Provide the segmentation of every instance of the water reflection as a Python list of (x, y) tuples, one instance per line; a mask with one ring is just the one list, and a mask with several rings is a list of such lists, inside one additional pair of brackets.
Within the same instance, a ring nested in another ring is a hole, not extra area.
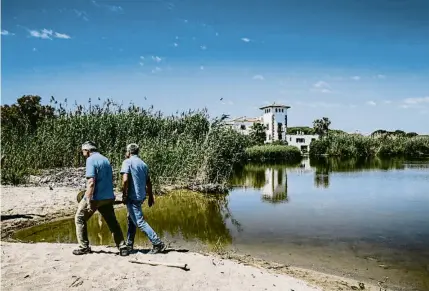
[[(158, 198), (154, 207), (148, 208), (146, 202), (143, 209), (144, 214), (148, 222), (161, 237), (169, 236), (177, 236), (187, 240), (196, 240), (209, 245), (225, 246), (232, 243), (232, 238), (229, 230), (226, 225), (228, 220), (240, 230), (240, 223), (234, 219), (228, 208), (228, 202), (225, 196), (205, 196), (201, 194), (181, 191), (177, 191), (170, 194), (170, 195)], [(57, 242), (76, 243), (76, 239), (74, 218), (58, 221), (22, 230), (16, 233), (15, 237), (25, 241), (29, 240), (34, 241)], [(113, 240), (110, 232), (106, 224), (99, 214), (95, 214), (88, 222), (88, 233), (91, 244), (96, 245), (103, 245), (112, 244)], [(125, 235), (126, 227), (127, 215), (125, 209), (117, 209), (116, 214)], [(136, 239), (135, 243), (138, 245), (145, 245), (148, 241), (147, 237), (142, 232), (138, 231), (136, 235)]]
[(250, 164), (249, 164), (236, 171), (235, 175), (231, 182), (236, 188), (240, 187), (245, 189), (249, 187), (261, 191), (261, 200), (265, 202), (274, 203), (284, 203), (289, 201), (287, 191), (287, 166), (283, 165)]

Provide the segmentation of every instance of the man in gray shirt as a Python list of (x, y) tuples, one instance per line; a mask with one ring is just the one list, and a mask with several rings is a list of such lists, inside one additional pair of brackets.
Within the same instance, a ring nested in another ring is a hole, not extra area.
[(150, 253), (154, 254), (159, 252), (163, 252), (166, 248), (165, 245), (151, 227), (144, 219), (142, 208), (142, 205), (148, 194), (148, 204), (150, 208), (154, 203), (154, 197), (152, 191), (152, 186), (148, 167), (138, 155), (139, 153), (139, 149), (138, 145), (133, 143), (128, 145), (126, 149), (126, 155), (127, 159), (123, 161), (121, 169), (123, 194), (123, 200), (127, 207), (128, 215), (128, 222), (127, 245), (130, 252), (133, 248), (135, 235), (137, 227), (146, 234), (153, 245), (153, 248)]

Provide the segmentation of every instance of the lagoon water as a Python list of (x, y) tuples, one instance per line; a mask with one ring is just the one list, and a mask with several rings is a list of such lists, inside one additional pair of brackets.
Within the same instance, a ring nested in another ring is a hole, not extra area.
[[(429, 290), (429, 160), (418, 161), (394, 160), (341, 161), (329, 159), (316, 161), (305, 159), (298, 165), (259, 165), (249, 164), (237, 170), (231, 181), (233, 188), (228, 195), (221, 197), (203, 197), (191, 193), (181, 192), (158, 198), (155, 207), (144, 209), (148, 221), (157, 232), (170, 241), (190, 247), (231, 248), (239, 252), (269, 260), (374, 282), (387, 280), (387, 286), (401, 290)], [(23, 241), (76, 242), (73, 217), (19, 231), (14, 235)], [(106, 224), (96, 215), (88, 224), (91, 244), (113, 244)], [(126, 209), (120, 209), (117, 213), (124, 231), (126, 231)], [(137, 234), (137, 244), (147, 245), (147, 238), (141, 233)]]

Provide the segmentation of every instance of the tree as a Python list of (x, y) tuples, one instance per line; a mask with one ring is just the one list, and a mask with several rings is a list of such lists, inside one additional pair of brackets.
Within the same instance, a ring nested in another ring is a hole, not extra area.
[(264, 143), (266, 139), (266, 129), (264, 125), (260, 123), (254, 123), (251, 128), (250, 135), (252, 142), (253, 143), (259, 145)]
[(1, 106), (1, 119), (2, 127), (9, 128), (25, 129), (26, 130), (33, 131), (37, 128), (37, 124), (42, 121), (46, 119), (54, 117), (54, 108), (48, 105), (41, 105), (41, 97), (36, 95), (25, 95), (17, 99), (17, 103), (10, 106), (8, 105)]
[(323, 136), (327, 135), (329, 131), (329, 127), (331, 123), (331, 122), (328, 117), (324, 117), (321, 119), (317, 119), (313, 121), (313, 126), (315, 133), (321, 136)]
[(408, 137), (414, 137), (419, 135), (415, 132), (409, 132), (405, 135)]

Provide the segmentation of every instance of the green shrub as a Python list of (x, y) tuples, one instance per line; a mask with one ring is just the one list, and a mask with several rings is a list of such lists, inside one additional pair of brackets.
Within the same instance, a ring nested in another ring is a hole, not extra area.
[(301, 153), (299, 149), (293, 146), (277, 145), (264, 145), (260, 146), (253, 146), (246, 149), (246, 153), (247, 159), (253, 161), (257, 162), (270, 161), (278, 161), (295, 162), (300, 161), (301, 157)]
[(65, 113), (63, 107), (57, 108), (55, 118), (47, 119), (40, 123), (35, 131), (30, 131), (2, 126), (1, 151), (5, 158), (1, 165), (2, 183), (17, 184), (23, 182), (30, 171), (47, 168), (84, 166), (85, 162), (80, 150), (81, 144), (87, 140), (95, 141), (98, 145), (101, 153), (108, 157), (115, 169), (119, 169), (124, 158), (125, 148), (128, 143), (134, 142), (140, 145), (140, 155), (149, 165), (154, 185), (201, 183), (225, 183), (231, 174), (234, 163), (243, 159), (245, 149), (247, 145), (247, 138), (225, 127), (217, 120), (210, 120), (205, 110), (186, 112), (172, 116), (164, 116), (159, 112), (153, 112), (152, 109), (147, 110), (131, 105), (125, 108), (108, 100), (101, 105), (77, 106)]
[(359, 135), (337, 134), (312, 142), (310, 149), (310, 156), (318, 156), (326, 154), (326, 155), (344, 157), (358, 157), (358, 158), (379, 156), (380, 157), (391, 157), (400, 156), (415, 157), (429, 155), (429, 137), (419, 136), (408, 137), (404, 135), (387, 135), (380, 137), (370, 137)]

